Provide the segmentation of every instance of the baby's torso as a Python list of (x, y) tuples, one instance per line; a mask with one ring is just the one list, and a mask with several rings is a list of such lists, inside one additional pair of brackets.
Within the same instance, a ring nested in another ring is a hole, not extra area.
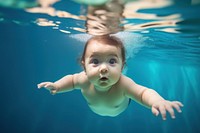
[(124, 89), (119, 86), (113, 86), (109, 91), (105, 93), (103, 92), (99, 92), (95, 89), (93, 85), (89, 85), (87, 88), (83, 88), (82, 91), (82, 93), (92, 111), (100, 115), (105, 116), (115, 116), (119, 114), (124, 111), (127, 107), (129, 103), (129, 98), (125, 97), (125, 95), (123, 90)]

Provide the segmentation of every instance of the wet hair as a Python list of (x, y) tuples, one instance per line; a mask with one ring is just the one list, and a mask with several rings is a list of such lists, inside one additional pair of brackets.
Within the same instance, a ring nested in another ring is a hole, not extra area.
[(114, 36), (106, 35), (103, 36), (95, 36), (91, 38), (86, 42), (83, 53), (81, 59), (81, 63), (84, 68), (85, 69), (83, 62), (85, 62), (85, 56), (88, 44), (93, 43), (91, 42), (96, 41), (102, 44), (104, 44), (114, 46), (118, 48), (120, 48), (121, 52), (123, 67), (125, 63), (125, 49), (123, 44), (121, 40), (118, 38)]

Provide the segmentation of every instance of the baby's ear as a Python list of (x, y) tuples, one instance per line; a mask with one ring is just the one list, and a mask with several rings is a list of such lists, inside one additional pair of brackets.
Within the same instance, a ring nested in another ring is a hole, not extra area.
[(85, 72), (85, 62), (83, 61), (81, 61), (81, 64), (84, 69)]
[(122, 66), (121, 71), (123, 70), (126, 64), (126, 62), (123, 62)]
[(85, 64), (85, 62), (83, 61), (81, 61), (81, 65), (84, 66)]

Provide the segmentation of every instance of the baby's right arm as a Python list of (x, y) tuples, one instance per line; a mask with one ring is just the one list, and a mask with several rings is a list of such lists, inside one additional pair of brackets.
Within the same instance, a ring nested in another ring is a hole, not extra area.
[(38, 87), (39, 89), (43, 87), (50, 91), (53, 94), (64, 92), (67, 92), (72, 90), (76, 88), (82, 88), (87, 82), (88, 81), (85, 72), (81, 72), (81, 73), (74, 74), (72, 75), (68, 75), (64, 77), (53, 83), (54, 82), (43, 82), (39, 84), (38, 83)]

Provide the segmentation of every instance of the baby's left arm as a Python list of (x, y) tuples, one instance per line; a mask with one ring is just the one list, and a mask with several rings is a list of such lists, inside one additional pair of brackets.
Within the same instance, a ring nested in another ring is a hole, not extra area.
[(141, 97), (142, 95), (142, 103), (143, 103), (150, 107), (152, 112), (155, 116), (158, 116), (160, 112), (163, 120), (166, 120), (166, 112), (170, 112), (168, 113), (170, 114), (172, 119), (176, 118), (175, 117), (174, 109), (172, 108), (175, 108), (180, 114), (181, 112), (180, 106), (181, 107), (183, 107), (183, 104), (181, 102), (177, 101), (170, 101), (166, 100), (160, 96), (157, 92), (151, 89), (147, 89), (142, 93)]
[(136, 101), (141, 104), (150, 108), (151, 108), (153, 114), (157, 116), (158, 116), (159, 112), (164, 120), (166, 120), (166, 112), (168, 111), (173, 119), (174, 117), (175, 119), (174, 109), (172, 108), (175, 108), (178, 112), (182, 112), (181, 111), (180, 107), (183, 107), (183, 105), (181, 102), (175, 101), (170, 101), (166, 100), (162, 97), (155, 91), (151, 89), (145, 87), (137, 84), (132, 80), (130, 78), (123, 76), (122, 79), (123, 84), (124, 82), (125, 88), (125, 93), (127, 97), (131, 98), (131, 99)]

